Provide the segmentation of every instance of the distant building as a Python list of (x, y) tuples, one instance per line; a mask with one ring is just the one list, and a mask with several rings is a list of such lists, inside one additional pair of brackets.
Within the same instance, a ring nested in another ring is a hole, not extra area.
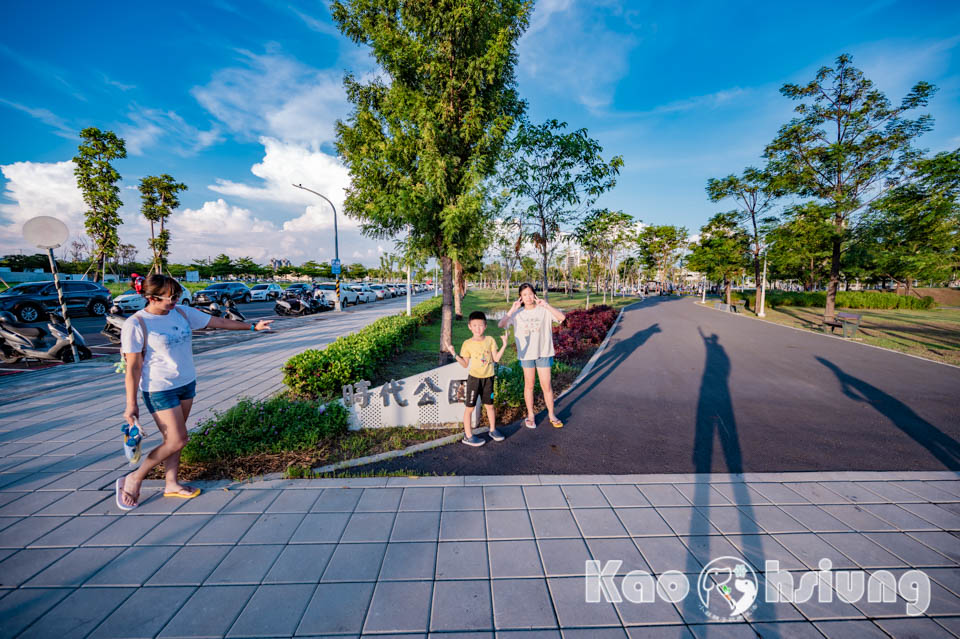
[(270, 267), (275, 270), (276, 270), (282, 267), (289, 267), (293, 265), (289, 259), (277, 258), (270, 258)]

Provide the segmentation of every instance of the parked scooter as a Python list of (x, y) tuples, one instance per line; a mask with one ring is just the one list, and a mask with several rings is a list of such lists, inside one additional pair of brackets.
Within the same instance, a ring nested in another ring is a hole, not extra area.
[(106, 322), (101, 334), (108, 338), (112, 344), (117, 345), (121, 344), (121, 331), (126, 318), (123, 314), (122, 309), (115, 305), (110, 307), (106, 318)]
[(317, 306), (309, 296), (303, 296), (297, 293), (288, 293), (276, 300), (274, 311), (277, 315), (284, 316), (301, 316), (317, 312)]
[(239, 321), (245, 321), (246, 318), (241, 313), (232, 299), (228, 299), (222, 308), (217, 303), (212, 303), (206, 307), (197, 307), (202, 311), (207, 313), (215, 317), (224, 317), (228, 319)]
[[(33, 358), (43, 360), (57, 360), (65, 363), (74, 361), (65, 322), (62, 317), (56, 314), (50, 314), (46, 330), (40, 326), (18, 323), (10, 312), (2, 311), (0, 315), (0, 360), (4, 363), (14, 363), (23, 358)], [(74, 328), (72, 333), (80, 360), (90, 359), (92, 355), (81, 334)]]

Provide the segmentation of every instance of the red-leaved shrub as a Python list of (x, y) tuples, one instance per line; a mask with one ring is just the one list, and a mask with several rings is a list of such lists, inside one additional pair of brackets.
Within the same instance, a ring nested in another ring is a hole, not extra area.
[(603, 340), (616, 319), (618, 313), (607, 305), (596, 305), (586, 310), (574, 310), (567, 313), (565, 321), (561, 324), (553, 327), (553, 340), (557, 358), (563, 361), (568, 361), (578, 358), (583, 352), (600, 344)]

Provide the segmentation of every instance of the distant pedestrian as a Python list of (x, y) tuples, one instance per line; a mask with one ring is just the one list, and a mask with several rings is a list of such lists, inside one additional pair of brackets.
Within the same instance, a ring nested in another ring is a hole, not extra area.
[(501, 347), (497, 351), (495, 338), (483, 335), (486, 329), (486, 318), (483, 312), (475, 311), (468, 317), (468, 326), (473, 336), (464, 342), (458, 356), (453, 345), (448, 345), (448, 350), (462, 366), (469, 369), (466, 391), (464, 418), (464, 443), (471, 446), (481, 446), (486, 442), (472, 433), (473, 410), (478, 400), (485, 407), (490, 427), (489, 436), (496, 441), (501, 441), (505, 438), (496, 428), (496, 418), (494, 404), (494, 365), (502, 358), (507, 342), (507, 333), (503, 334)]
[(162, 436), (163, 443), (151, 451), (136, 470), (116, 480), (115, 488), (117, 505), (123, 510), (130, 510), (138, 504), (141, 483), (151, 470), (162, 463), (165, 469), (165, 483), (164, 496), (189, 499), (200, 495), (200, 489), (181, 485), (178, 480), (180, 452), (188, 440), (186, 424), (195, 395), (196, 377), (192, 349), (192, 330), (208, 327), (235, 330), (269, 330), (270, 320), (248, 323), (213, 316), (193, 308), (176, 305), (183, 289), (175, 279), (161, 274), (152, 274), (145, 279), (142, 292), (149, 304), (126, 320), (121, 331), (121, 350), (126, 363), (126, 407), (123, 418), (131, 427), (137, 425), (143, 434), (143, 428), (139, 422), (138, 389)]
[(518, 357), (524, 372), (524, 395), (527, 412), (527, 417), (524, 423), (527, 428), (535, 428), (534, 397), (534, 384), (538, 376), (551, 424), (558, 429), (564, 425), (556, 416), (554, 406), (554, 396), (551, 384), (551, 368), (555, 351), (552, 334), (552, 322), (560, 323), (564, 321), (565, 315), (542, 299), (537, 297), (531, 284), (524, 283), (519, 286), (519, 299), (514, 302), (508, 314), (499, 321), (499, 326), (504, 329), (513, 324)]

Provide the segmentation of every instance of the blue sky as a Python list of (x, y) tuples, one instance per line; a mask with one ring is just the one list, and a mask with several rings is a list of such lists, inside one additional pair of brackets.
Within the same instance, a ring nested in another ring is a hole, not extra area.
[[(79, 231), (83, 209), (69, 163), (79, 141), (75, 133), (87, 125), (112, 129), (126, 138), (129, 156), (115, 165), (124, 177), (122, 241), (134, 243), (145, 258), (147, 229), (139, 213), (138, 179), (167, 171), (189, 186), (172, 226), (174, 259), (184, 261), (221, 252), (265, 262), (271, 257), (326, 260), (333, 256), (330, 207), (289, 185), (295, 181), (325, 193), (339, 206), (348, 177), (333, 152), (333, 122), (349, 113), (340, 81), (346, 70), (362, 75), (376, 69), (367, 52), (342, 37), (332, 25), (326, 3), (221, 0), (162, 3), (96, 2), (6, 3), (0, 31), (0, 173), (0, 254), (29, 249), (20, 238), (19, 226), (33, 215), (56, 215)], [(691, 2), (670, 6), (666, 3), (540, 0), (519, 49), (518, 81), (534, 122), (556, 117), (599, 138), (607, 156), (622, 154), (626, 163), (617, 187), (598, 204), (624, 210), (646, 223), (683, 225), (695, 233), (712, 213), (732, 207), (708, 202), (703, 191), (706, 181), (759, 163), (763, 147), (792, 115), (793, 104), (777, 92), (783, 83), (810, 81), (818, 68), (845, 52), (896, 103), (920, 79), (940, 87), (928, 110), (937, 122), (919, 144), (935, 152), (960, 147), (960, 3), (948, 1), (805, 2), (801, 3)], [(390, 243), (362, 237), (351, 220), (340, 217), (341, 260), (375, 265)]]

